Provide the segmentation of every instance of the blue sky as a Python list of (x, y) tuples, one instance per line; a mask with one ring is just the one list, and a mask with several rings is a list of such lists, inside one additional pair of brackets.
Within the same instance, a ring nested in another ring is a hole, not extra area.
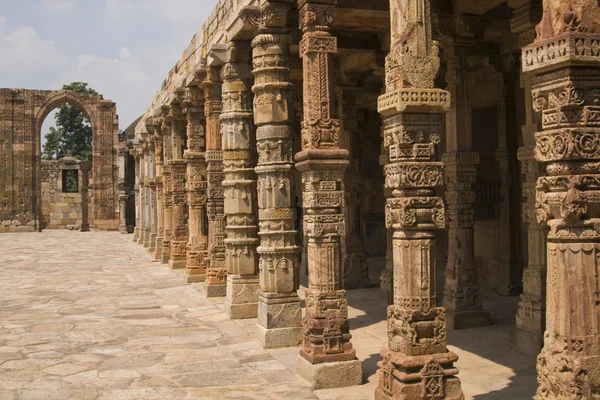
[[(196, 31), (200, 28), (215, 6), (217, 0), (0, 0), (0, 88), (59, 89), (63, 84), (75, 81), (84, 81), (105, 97), (116, 102), (121, 129), (125, 129), (129, 124), (145, 111), (169, 71), (177, 61)], [(53, 121), (52, 113), (45, 121), (43, 133)]]

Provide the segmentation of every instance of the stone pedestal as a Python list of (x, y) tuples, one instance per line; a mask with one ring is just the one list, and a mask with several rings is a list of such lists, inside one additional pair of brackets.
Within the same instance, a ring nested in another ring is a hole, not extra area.
[(259, 289), (259, 280), (257, 275), (235, 275), (227, 274), (227, 284), (225, 306), (225, 310), (231, 319), (239, 319), (256, 318), (258, 315), (258, 310), (257, 297)]
[(297, 373), (309, 382), (314, 390), (343, 387), (362, 385), (362, 366), (361, 361), (357, 359), (346, 361), (330, 362), (318, 364), (312, 364), (303, 357), (299, 355), (297, 359)]
[(258, 338), (264, 348), (269, 348), (292, 347), (299, 346), (301, 342), (301, 331), (302, 311), (300, 307), (300, 297), (294, 292), (288, 293), (264, 292), (259, 290), (258, 315)]

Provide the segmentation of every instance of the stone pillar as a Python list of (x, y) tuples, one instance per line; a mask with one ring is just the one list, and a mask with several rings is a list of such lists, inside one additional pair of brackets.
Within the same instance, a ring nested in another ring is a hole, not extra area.
[(389, 164), (385, 166), (386, 226), (393, 231), (393, 305), (388, 307), (388, 348), (382, 349), (383, 361), (379, 362), (379, 385), (375, 393), (376, 400), (433, 399), (463, 400), (464, 396), (454, 363), (459, 357), (446, 349), (446, 314), (443, 307), (437, 307), (436, 294), (436, 240), (435, 229), (444, 228), (446, 217), (443, 200), (436, 195), (436, 189), (444, 183), (443, 165), (439, 160), (437, 145), (442, 141), (444, 112), (450, 111), (450, 93), (434, 87), (434, 80), (440, 65), (437, 42), (431, 40), (430, 0), (400, 2), (391, 0), (391, 48), (386, 60), (386, 93), (379, 98), (378, 109), (383, 118), (385, 147), (389, 156)]
[(188, 95), (184, 103), (184, 112), (187, 116), (187, 149), (184, 155), (187, 165), (187, 191), (189, 211), (189, 233), (186, 270), (189, 283), (205, 281), (208, 256), (208, 224), (206, 219), (207, 187), (207, 167), (205, 157), (205, 125), (203, 92), (198, 86), (198, 80), (193, 80), (188, 88)]
[(90, 232), (89, 215), (89, 174), (91, 166), (89, 162), (83, 162), (80, 164), (81, 182), (81, 196), (82, 204), (81, 202), (82, 219), (80, 231), (83, 232)]
[[(527, 248), (528, 262), (523, 271), (522, 292), (516, 317), (516, 323), (511, 332), (511, 345), (513, 350), (536, 357), (543, 346), (543, 334), (545, 329), (546, 263), (546, 233), (544, 227), (537, 222), (535, 209), (536, 197), (536, 181), (543, 173), (543, 165), (534, 160), (535, 134), (539, 129), (540, 125), (538, 115), (534, 112), (530, 95), (532, 87), (532, 76), (522, 74), (521, 79), (525, 103), (525, 123), (522, 127), (522, 133), (524, 146), (518, 149), (518, 158), (521, 163), (522, 187), (522, 216), (523, 222), (527, 223)], [(535, 24), (541, 19), (542, 9), (542, 4), (532, 0), (509, 0), (508, 5), (515, 9), (511, 24), (511, 30), (519, 35), (519, 43), (523, 47), (532, 43), (535, 39)]]
[(147, 133), (143, 134), (144, 140), (143, 146), (144, 176), (144, 225), (143, 246), (146, 248), (150, 248), (151, 234), (151, 227), (152, 223), (151, 216), (152, 212), (151, 207), (152, 203), (151, 196), (151, 170), (150, 165), (151, 161), (150, 159), (151, 155), (150, 151), (150, 147), (153, 146), (149, 141)]
[(260, 246), (256, 249), (259, 255), (258, 337), (265, 348), (291, 347), (301, 343), (301, 324), (302, 314), (299, 297), (296, 291), (296, 271), (299, 267), (297, 254), (301, 250), (296, 244), (296, 217), (294, 185), (292, 173), (294, 132), (292, 125), (294, 109), (292, 101), (292, 88), (289, 65), (290, 54), (289, 47), (291, 39), (289, 33), (288, 17), (291, 6), (291, 1), (268, 1), (263, 3), (262, 8), (251, 10), (259, 30), (252, 43), (255, 82), (252, 90), (254, 94), (254, 122), (257, 126), (256, 143), (258, 162), (255, 169), (258, 179), (257, 185)]
[(155, 180), (156, 186), (157, 233), (155, 250), (153, 256), (153, 261), (162, 261), (164, 233), (164, 205), (163, 182), (163, 174), (164, 158), (163, 154), (164, 140), (162, 132), (162, 118), (153, 118), (153, 125), (156, 172)]
[(135, 226), (134, 230), (133, 241), (137, 243), (139, 240), (141, 230), (140, 229), (141, 223), (140, 212), (141, 214), (140, 184), (141, 179), (140, 172), (140, 159), (139, 150), (137, 146), (129, 152), (134, 156), (135, 172), (135, 182), (134, 186), (135, 202)]
[(146, 167), (144, 146), (143, 137), (140, 141), (139, 157), (140, 161), (139, 188), (140, 194), (140, 232), (138, 242), (139, 244), (143, 245), (146, 240), (146, 230), (147, 220), (146, 215), (147, 211), (146, 188)]
[(307, 253), (309, 274), (306, 295), (306, 314), (303, 320), (303, 342), (297, 361), (297, 372), (316, 388), (338, 387), (356, 385), (362, 383), (362, 364), (357, 359), (350, 338), (346, 293), (343, 289), (343, 265), (341, 236), (345, 234), (344, 201), (344, 172), (348, 165), (348, 151), (340, 147), (340, 121), (337, 114), (334, 74), (334, 64), (337, 51), (337, 39), (330, 32), (335, 16), (336, 0), (298, 0), (303, 37), (300, 43), (300, 55), (303, 60), (304, 85), (303, 92), (302, 149), (296, 156), (296, 168), (302, 173), (304, 233), (308, 236)]
[(446, 81), (452, 99), (450, 112), (446, 116), (446, 153), (442, 157), (444, 165), (446, 189), (445, 197), (448, 208), (448, 259), (445, 272), (445, 285), (443, 303), (447, 313), (447, 328), (452, 329), (460, 329), (490, 325), (490, 316), (488, 311), (483, 310), (479, 292), (478, 274), (474, 251), (473, 221), (475, 196), (472, 185), (476, 182), (479, 154), (472, 151), (471, 107), (468, 98), (466, 61), (472, 44), (471, 40), (477, 31), (477, 24), (467, 16), (441, 18), (438, 26), (446, 31), (444, 47), (447, 62)]
[(118, 185), (119, 189), (119, 194), (118, 198), (119, 202), (119, 232), (123, 234), (127, 234), (126, 213), (126, 201), (128, 197), (127, 193), (125, 191), (125, 170), (126, 158), (128, 154), (128, 148), (124, 146), (118, 149), (119, 163), (119, 168), (118, 172), (119, 176), (119, 181)]
[(205, 156), (207, 164), (207, 204), (209, 260), (207, 264), (206, 281), (205, 280), (207, 297), (222, 297), (226, 295), (227, 269), (225, 263), (225, 247), (224, 240), (225, 236), (224, 193), (222, 182), (224, 178), (223, 167), (223, 156), (221, 148), (220, 117), (222, 100), (221, 91), (220, 68), (208, 67), (206, 71), (206, 76), (201, 86), (204, 90), (205, 106), (204, 111), (206, 119), (206, 151)]
[(547, 0), (544, 5), (542, 22), (538, 25), (536, 42), (524, 48), (522, 56), (523, 72), (532, 75), (532, 96), (534, 110), (542, 113), (542, 131), (536, 134), (535, 160), (544, 164), (548, 175), (538, 179), (536, 189), (536, 214), (538, 222), (550, 226), (547, 241), (546, 329), (543, 348), (537, 363), (539, 386), (536, 399), (600, 399), (600, 314), (600, 278), (599, 267), (600, 261), (600, 134), (599, 122), (600, 64), (599, 50), (600, 36), (600, 8), (596, 0), (561, 1)]
[(171, 166), (170, 162), (172, 159), (172, 131), (171, 127), (172, 123), (167, 118), (169, 106), (165, 106), (163, 110), (163, 116), (164, 116), (161, 128), (161, 131), (163, 135), (163, 152), (164, 156), (163, 175), (163, 199), (164, 205), (163, 214), (164, 232), (162, 258), (162, 263), (168, 263), (170, 259), (171, 249), (171, 241), (173, 236), (172, 221), (173, 199)]
[(171, 108), (172, 130), (171, 134), (172, 146), (172, 155), (173, 159), (169, 161), (171, 173), (172, 202), (172, 213), (171, 217), (172, 229), (171, 247), (169, 265), (171, 269), (182, 269), (186, 267), (187, 261), (187, 242), (189, 237), (188, 226), (188, 210), (186, 186), (187, 166), (183, 156), (186, 139), (186, 122), (179, 103), (172, 103)]
[(361, 169), (362, 147), (362, 134), (365, 128), (364, 123), (364, 110), (356, 110), (357, 95), (360, 91), (360, 73), (342, 73), (341, 94), (342, 136), (342, 147), (349, 151), (350, 160), (349, 165), (345, 172), (344, 182), (345, 192), (345, 207), (344, 211), (346, 224), (346, 234), (343, 239), (344, 245), (343, 276), (343, 286), (345, 290), (371, 287), (367, 260), (364, 250), (364, 220), (362, 200), (362, 173)]
[(257, 318), (259, 281), (258, 277), (257, 230), (257, 209), (255, 163), (255, 136), (252, 109), (251, 78), (251, 64), (243, 61), (249, 59), (249, 48), (246, 43), (230, 43), (231, 50), (241, 62), (226, 63), (221, 70), (222, 86), (222, 101), (221, 126), (223, 157), (223, 163), (225, 178), (222, 183), (224, 190), (224, 209), (227, 220), (226, 230), (228, 235), (226, 239), (227, 291), (225, 309), (231, 319), (250, 318)]
[(387, 242), (385, 260), (385, 269), (381, 272), (380, 279), (380, 291), (382, 299), (386, 301), (389, 305), (393, 305), (393, 233), (390, 229), (386, 229), (386, 238)]
[(156, 175), (155, 147), (153, 135), (150, 135), (148, 144), (149, 148), (149, 157), (148, 161), (149, 167), (149, 210), (150, 226), (149, 245), (148, 249), (153, 255), (156, 248), (157, 230), (156, 185), (155, 179)]

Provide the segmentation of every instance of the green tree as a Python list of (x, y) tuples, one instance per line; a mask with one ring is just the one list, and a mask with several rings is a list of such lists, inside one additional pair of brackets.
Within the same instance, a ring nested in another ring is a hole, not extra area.
[[(45, 134), (46, 141), (43, 147), (42, 156), (45, 159), (59, 159), (68, 156), (77, 158), (84, 161), (92, 161), (92, 129), (90, 121), (82, 109), (76, 107), (68, 103), (59, 107), (55, 117), (55, 123), (56, 127), (51, 127), (48, 133)], [(86, 95), (97, 95), (96, 91), (88, 87), (88, 84), (83, 82), (73, 82), (63, 86), (62, 90), (69, 90)]]

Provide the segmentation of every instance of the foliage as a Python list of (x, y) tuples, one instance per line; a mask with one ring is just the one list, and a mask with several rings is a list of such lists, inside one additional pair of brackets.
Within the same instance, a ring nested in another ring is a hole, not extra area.
[[(45, 159), (58, 159), (69, 156), (77, 158), (84, 161), (92, 161), (92, 129), (90, 121), (83, 110), (67, 103), (58, 108), (55, 118), (55, 123), (56, 127), (51, 127), (49, 132), (45, 134), (46, 142), (43, 147), (42, 156)], [(69, 90), (86, 95), (97, 95), (96, 91), (88, 87), (88, 84), (83, 82), (73, 82), (63, 86), (63, 90)]]

